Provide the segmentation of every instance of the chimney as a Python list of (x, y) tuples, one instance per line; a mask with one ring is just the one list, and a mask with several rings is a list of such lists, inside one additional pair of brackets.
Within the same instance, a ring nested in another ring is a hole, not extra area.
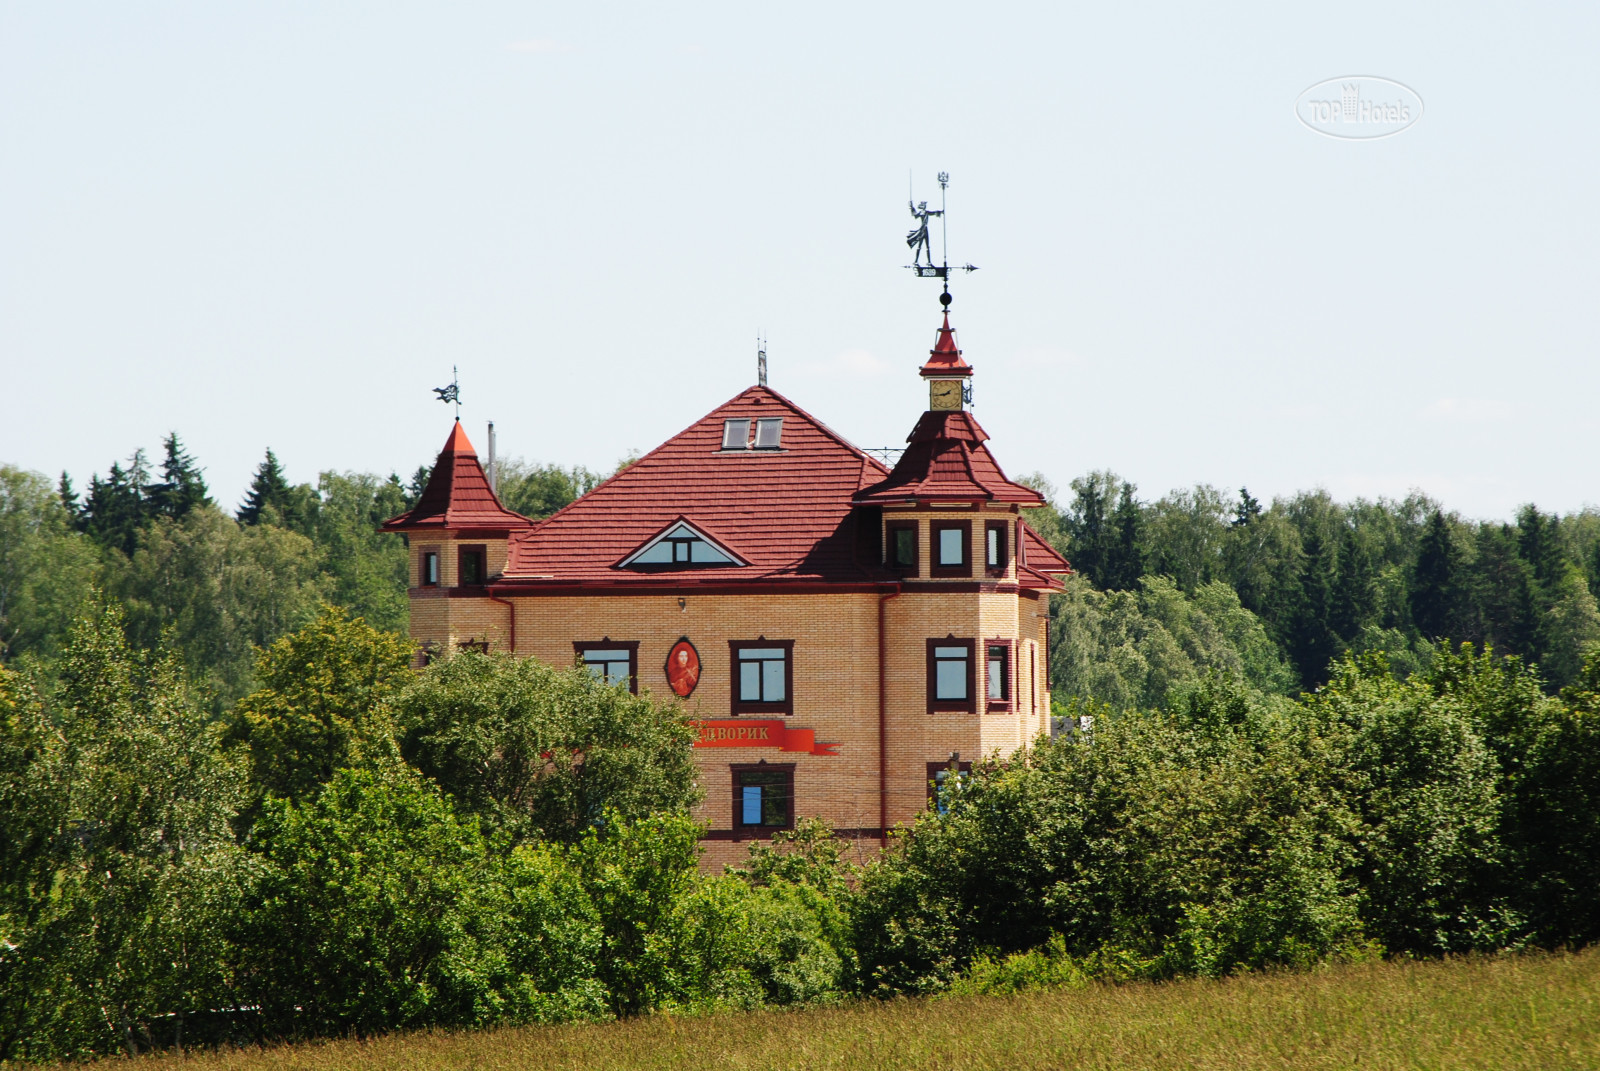
[(496, 440), (494, 423), (490, 421), (487, 428), (487, 479), (492, 492), (498, 495), (498, 476), (496, 460)]

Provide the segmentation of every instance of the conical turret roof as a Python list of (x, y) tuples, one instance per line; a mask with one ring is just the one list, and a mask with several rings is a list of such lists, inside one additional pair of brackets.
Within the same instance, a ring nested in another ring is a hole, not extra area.
[(535, 522), (502, 506), (492, 488), (461, 423), (457, 420), (433, 468), (425, 489), (413, 508), (385, 522), (380, 529), (393, 532), (427, 529), (468, 529), (505, 532), (533, 527)]

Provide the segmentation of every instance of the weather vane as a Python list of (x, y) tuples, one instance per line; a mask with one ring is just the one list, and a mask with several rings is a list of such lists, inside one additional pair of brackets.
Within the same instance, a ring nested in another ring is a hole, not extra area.
[(437, 388), (431, 388), (441, 402), (454, 403), (456, 419), (459, 420), (460, 410), (460, 393), (458, 379), (458, 374), (456, 366), (452, 366), (452, 381), (449, 386)]
[[(936, 278), (944, 281), (944, 289), (940, 298), (941, 304), (948, 308), (951, 301), (948, 283), (951, 268), (948, 262), (947, 224), (945, 218), (945, 192), (949, 183), (948, 172), (939, 172), (937, 177), (941, 192), (941, 209), (929, 210), (927, 201), (917, 202), (913, 195), (907, 202), (917, 226), (907, 234), (906, 243), (913, 251), (913, 264), (906, 266), (921, 278)], [(941, 224), (942, 248), (941, 263), (935, 264), (932, 256), (929, 223), (933, 217), (939, 217)], [(977, 270), (971, 263), (957, 266), (957, 270), (969, 272)]]

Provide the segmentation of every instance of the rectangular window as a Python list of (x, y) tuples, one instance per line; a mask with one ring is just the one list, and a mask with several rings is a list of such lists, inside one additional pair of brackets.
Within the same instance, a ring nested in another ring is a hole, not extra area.
[(573, 647), (577, 658), (595, 678), (609, 685), (627, 687), (630, 692), (637, 692), (637, 642), (612, 641), (608, 637), (600, 641), (584, 642), (574, 642)]
[(724, 433), (722, 443), (722, 450), (746, 450), (748, 445), (751, 421), (747, 419), (726, 419), (724, 423)]
[(794, 821), (794, 766), (790, 764), (764, 764), (731, 766), (733, 794), (732, 823), (736, 831), (754, 835), (768, 834), (774, 830), (792, 828)]
[(887, 551), (887, 564), (893, 569), (910, 574), (916, 573), (918, 560), (918, 539), (917, 524), (913, 522), (892, 522), (887, 525), (888, 544)]
[(985, 644), (986, 656), (986, 697), (989, 710), (1010, 710), (1013, 696), (1012, 667), (1011, 662), (1013, 647), (1012, 641), (990, 641)]
[(986, 544), (986, 568), (993, 575), (1004, 575), (1009, 564), (1008, 545), (1007, 547), (1009, 523), (990, 521), (985, 524)]
[(973, 641), (951, 637), (941, 640), (927, 640), (927, 679), (929, 711), (975, 711), (974, 690)]
[[(951, 793), (960, 791), (962, 787), (970, 778), (972, 762), (955, 761), (942, 763), (927, 763), (928, 802), (941, 816), (947, 813)], [(952, 764), (955, 768), (955, 780), (951, 782)]]
[(486, 548), (482, 546), (465, 546), (460, 548), (458, 560), (458, 585), (481, 585), (487, 581), (486, 558)]
[(729, 641), (732, 666), (731, 710), (733, 714), (750, 713), (774, 713), (786, 715), (792, 713), (792, 663), (793, 641), (770, 641), (763, 638), (754, 641)]
[(778, 449), (781, 444), (781, 439), (783, 419), (779, 418), (764, 418), (756, 420), (756, 429), (754, 445), (756, 449)]
[(1030, 708), (1032, 712), (1037, 713), (1038, 709), (1037, 686), (1037, 645), (1030, 642), (1029, 646)]
[(970, 576), (971, 521), (933, 521), (931, 525), (933, 548), (932, 576)]
[(421, 580), (423, 586), (436, 586), (440, 583), (439, 572), (439, 556), (437, 552), (429, 551), (423, 553), (422, 559)]

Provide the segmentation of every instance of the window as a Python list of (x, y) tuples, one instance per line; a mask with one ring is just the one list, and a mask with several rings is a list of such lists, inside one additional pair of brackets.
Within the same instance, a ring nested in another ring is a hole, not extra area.
[(429, 551), (422, 554), (421, 581), (423, 586), (439, 586), (439, 556), (437, 552)]
[(973, 680), (973, 640), (951, 637), (941, 640), (927, 640), (927, 678), (929, 711), (975, 711)]
[(722, 443), (722, 450), (745, 450), (748, 446), (751, 421), (747, 419), (726, 419), (724, 423), (724, 431)]
[(887, 564), (893, 569), (913, 574), (917, 571), (918, 555), (917, 523), (913, 522), (890, 522), (887, 527), (888, 542), (887, 555)]
[(793, 641), (771, 641), (761, 638), (755, 641), (729, 641), (732, 665), (732, 713), (792, 713), (792, 657)]
[(458, 649), (464, 652), (474, 652), (487, 654), (489, 650), (489, 641), (474, 638), (460, 641), (457, 644)]
[(1029, 682), (1030, 710), (1036, 713), (1038, 709), (1037, 684), (1037, 646), (1031, 642), (1028, 647), (1029, 659)]
[(781, 438), (783, 419), (779, 418), (763, 418), (756, 420), (756, 429), (754, 445), (755, 449), (778, 449), (781, 444)]
[[(953, 757), (951, 761), (943, 763), (927, 763), (927, 771), (928, 801), (936, 810), (942, 816), (948, 812), (949, 794), (960, 790), (970, 778), (972, 762), (963, 762)], [(956, 767), (955, 772), (957, 778), (951, 783), (952, 766)]]
[(680, 521), (620, 562), (618, 567), (664, 566), (678, 568), (698, 566), (738, 566), (744, 564), (722, 549), (688, 523)]
[(971, 521), (934, 521), (931, 525), (933, 548), (932, 576), (970, 576), (969, 547), (971, 532)]
[(481, 585), (487, 581), (486, 558), (486, 549), (482, 546), (465, 546), (460, 548), (458, 562), (458, 585)]
[(1010, 709), (1013, 691), (1011, 659), (1012, 651), (1012, 641), (991, 641), (985, 643), (986, 657), (986, 698), (989, 709), (994, 710)]
[(1009, 525), (1005, 522), (989, 521), (985, 525), (986, 545), (986, 568), (992, 575), (1004, 575), (1009, 563), (1007, 542)]
[(630, 692), (637, 692), (637, 655), (638, 643), (613, 641), (607, 637), (600, 641), (590, 642), (575, 642), (573, 646), (578, 660), (584, 664), (595, 678), (609, 685), (619, 686), (625, 685)]
[(733, 791), (732, 825), (736, 831), (760, 835), (774, 830), (792, 828), (794, 819), (793, 796), (794, 765), (790, 764), (736, 765), (731, 767)]

